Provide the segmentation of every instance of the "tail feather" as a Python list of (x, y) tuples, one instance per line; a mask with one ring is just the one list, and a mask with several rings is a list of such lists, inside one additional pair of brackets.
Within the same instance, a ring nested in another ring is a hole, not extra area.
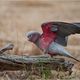
[(78, 62), (80, 62), (80, 60), (77, 59), (71, 56), (68, 56), (71, 58), (77, 61)]
[(56, 53), (56, 55), (64, 56), (70, 58), (71, 58), (77, 61), (78, 62), (80, 62), (80, 61), (75, 58), (68, 52), (67, 52), (63, 46), (55, 42), (52, 42), (48, 49), (48, 52), (52, 52), (53, 54)]

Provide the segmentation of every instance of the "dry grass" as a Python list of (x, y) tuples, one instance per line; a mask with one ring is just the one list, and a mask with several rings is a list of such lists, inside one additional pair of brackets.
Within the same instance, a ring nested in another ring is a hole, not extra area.
[[(10, 42), (12, 42), (16, 45), (15, 46), (14, 50), (9, 53), (21, 55), (38, 55), (42, 53), (36, 46), (27, 41), (25, 34), (25, 32), (27, 32), (31, 30), (33, 30), (41, 32), (41, 26), (40, 28), (41, 23), (48, 21), (60, 21), (75, 22), (79, 22), (80, 18), (80, 1), (78, 0), (0, 0), (0, 47), (1, 47), (6, 44)], [(79, 55), (80, 49), (80, 35), (76, 35), (74, 36), (70, 36), (69, 38), (68, 45), (67, 49), (77, 58), (80, 59), (80, 53)], [(30, 79), (23, 79), (20, 77), (25, 77), (27, 75), (25, 70), (23, 73), (22, 71), (16, 72), (9, 72), (5, 71), (7, 72), (1, 72), (0, 75), (0, 80), (31, 80), (31, 76)], [(74, 71), (72, 75), (70, 76), (64, 77), (64, 79), (60, 79), (55, 76), (54, 77), (53, 76), (54, 80), (80, 80), (80, 64), (75, 62), (75, 66), (73, 70)], [(35, 78), (34, 76), (32, 76), (32, 80), (34, 79), (35, 80)], [(37, 79), (39, 80), (44, 80), (42, 77), (41, 79)], [(55, 73), (54, 71), (53, 75)], [(37, 78), (37, 75), (36, 77)], [(17, 79), (18, 78), (20, 79)]]

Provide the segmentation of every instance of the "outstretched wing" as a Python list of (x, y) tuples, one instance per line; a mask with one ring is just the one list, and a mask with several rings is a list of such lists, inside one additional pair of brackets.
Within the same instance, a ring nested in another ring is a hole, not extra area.
[(63, 46), (67, 46), (68, 38), (69, 37), (61, 36), (58, 35), (55, 41), (56, 42)]
[(64, 46), (67, 46), (67, 42), (68, 38), (69, 35), (77, 33), (80, 34), (80, 23), (73, 23), (59, 22), (53, 22), (53, 28), (55, 25), (59, 28), (58, 29), (57, 37), (55, 41), (56, 42)]

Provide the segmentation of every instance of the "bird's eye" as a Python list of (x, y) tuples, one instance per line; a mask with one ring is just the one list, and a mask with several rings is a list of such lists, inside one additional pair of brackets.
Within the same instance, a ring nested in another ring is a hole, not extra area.
[(33, 36), (31, 35), (26, 36), (29, 38), (30, 38)]
[(32, 36), (33, 35), (29, 35), (30, 39)]

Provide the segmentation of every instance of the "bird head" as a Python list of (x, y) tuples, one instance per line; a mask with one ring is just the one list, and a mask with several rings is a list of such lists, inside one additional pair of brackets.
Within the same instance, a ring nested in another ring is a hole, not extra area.
[(31, 31), (26, 34), (26, 35), (28, 39), (28, 41), (35, 43), (39, 38), (40, 37), (40, 33), (33, 31)]

